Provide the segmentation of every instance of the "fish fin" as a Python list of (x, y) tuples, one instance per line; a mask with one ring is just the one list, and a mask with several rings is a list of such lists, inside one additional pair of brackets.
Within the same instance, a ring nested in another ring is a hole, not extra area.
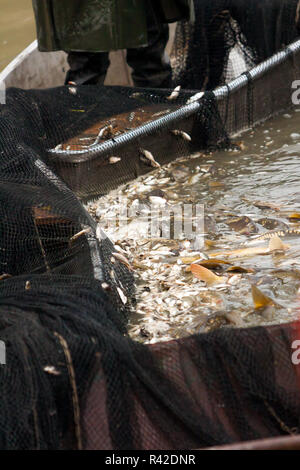
[(201, 280), (206, 282), (209, 285), (216, 283), (224, 282), (223, 278), (214, 274), (213, 272), (206, 268), (200, 265), (196, 264), (192, 264), (191, 267), (191, 271), (195, 277), (196, 277)]
[(278, 235), (276, 235), (270, 239), (269, 246), (269, 250), (270, 252), (278, 250), (284, 251), (288, 249), (289, 249), (289, 245), (285, 245), (282, 241)]
[(258, 308), (266, 307), (271, 305), (274, 306), (275, 302), (269, 297), (262, 292), (257, 286), (253, 285), (252, 284), (251, 290), (252, 288), (252, 296), (255, 309), (260, 309)]

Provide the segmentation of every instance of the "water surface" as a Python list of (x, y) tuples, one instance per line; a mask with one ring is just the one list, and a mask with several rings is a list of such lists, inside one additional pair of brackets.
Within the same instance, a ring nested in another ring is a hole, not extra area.
[[(272, 119), (236, 140), (236, 148), (174, 162), (122, 187), (89, 206), (104, 228), (108, 218), (114, 218), (118, 210), (118, 195), (125, 196), (143, 214), (152, 203), (154, 194), (163, 208), (183, 203), (203, 204), (205, 216), (205, 240), (210, 243), (199, 250), (192, 241), (175, 239), (152, 239), (138, 234), (144, 223), (147, 230), (148, 221), (141, 218), (129, 218), (129, 229), (112, 231), (110, 235), (126, 252), (135, 272), (137, 287), (137, 302), (130, 324), (130, 333), (136, 339), (148, 342), (171, 339), (194, 333), (208, 331), (215, 328), (233, 326), (243, 327), (288, 322), (298, 318), (300, 298), (297, 292), (300, 284), (300, 133), (300, 113), (295, 110)], [(210, 286), (193, 276), (187, 269), (190, 263), (205, 258), (214, 259), (218, 258), (245, 272), (230, 272), (227, 263), (213, 269), (215, 274), (221, 276), (222, 282)], [(279, 229), (279, 234), (288, 249), (281, 251), (269, 252), (269, 238), (257, 241), (256, 237), (270, 233)], [(252, 292), (252, 286), (258, 287), (275, 305), (256, 310)], [(257, 245), (262, 246), (265, 253), (239, 256), (228, 252)], [(297, 231), (287, 235), (286, 231)]]

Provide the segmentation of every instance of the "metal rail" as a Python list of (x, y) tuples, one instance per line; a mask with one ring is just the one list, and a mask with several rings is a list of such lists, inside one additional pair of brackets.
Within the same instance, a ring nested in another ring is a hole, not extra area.
[[(69, 161), (69, 156), (78, 157), (78, 161), (85, 159), (93, 159), (112, 151), (116, 151), (120, 148), (135, 141), (141, 137), (163, 129), (166, 126), (172, 126), (177, 122), (189, 117), (197, 112), (201, 106), (201, 102), (206, 95), (206, 92), (197, 101), (184, 105), (179, 109), (170, 113), (151, 122), (142, 125), (119, 136), (114, 137), (87, 150), (58, 150), (53, 149), (49, 150), (50, 155), (60, 157), (61, 161)], [(300, 39), (292, 43), (283, 50), (274, 55), (253, 68), (248, 72), (241, 75), (226, 85), (219, 87), (213, 91), (216, 100), (220, 100), (243, 87), (248, 85), (249, 80), (256, 80), (275, 67), (286, 61), (291, 56), (300, 50)]]

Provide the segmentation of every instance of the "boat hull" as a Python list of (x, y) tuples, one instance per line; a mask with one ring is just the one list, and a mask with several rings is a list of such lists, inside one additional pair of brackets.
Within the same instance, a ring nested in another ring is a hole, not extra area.
[[(36, 39), (10, 63), (0, 74), (0, 86), (4, 84), (6, 88), (11, 87), (16, 87), (24, 89), (37, 89), (54, 87), (63, 85), (68, 67), (66, 53), (61, 51), (57, 52), (39, 52)], [(111, 65), (108, 71), (105, 83), (107, 85), (119, 85), (128, 86), (132, 85), (130, 70), (126, 62), (126, 52), (121, 50), (110, 53)]]

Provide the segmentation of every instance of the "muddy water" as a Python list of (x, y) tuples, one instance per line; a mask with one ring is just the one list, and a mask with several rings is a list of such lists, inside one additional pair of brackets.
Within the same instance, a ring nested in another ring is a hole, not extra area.
[[(134, 270), (137, 286), (137, 304), (130, 323), (130, 333), (135, 339), (147, 342), (153, 342), (175, 338), (220, 327), (240, 327), (287, 322), (298, 317), (300, 298), (297, 292), (300, 285), (300, 134), (300, 112), (292, 111), (270, 121), (238, 139), (237, 148), (224, 152), (217, 152), (175, 162), (116, 190), (104, 198), (90, 205), (90, 209), (103, 226), (118, 209), (117, 195), (126, 196), (142, 214), (154, 197), (163, 207), (188, 202), (204, 204), (206, 245), (199, 250), (192, 241), (168, 239), (152, 240), (137, 234), (143, 227), (143, 219), (129, 219), (129, 229), (122, 233), (118, 228), (110, 233), (116, 243), (124, 250)], [(206, 259), (210, 261), (216, 258), (222, 262), (211, 270), (220, 277), (222, 281), (208, 285), (189, 271), (190, 264)], [(269, 238), (257, 239), (262, 235), (267, 236), (277, 230), (285, 246), (283, 250), (270, 251)], [(258, 309), (253, 296), (252, 286), (256, 286), (272, 303)], [(262, 247), (262, 253), (236, 253), (235, 250)]]
[(31, 0), (0, 0), (0, 71), (19, 53), (35, 39), (36, 35)]

